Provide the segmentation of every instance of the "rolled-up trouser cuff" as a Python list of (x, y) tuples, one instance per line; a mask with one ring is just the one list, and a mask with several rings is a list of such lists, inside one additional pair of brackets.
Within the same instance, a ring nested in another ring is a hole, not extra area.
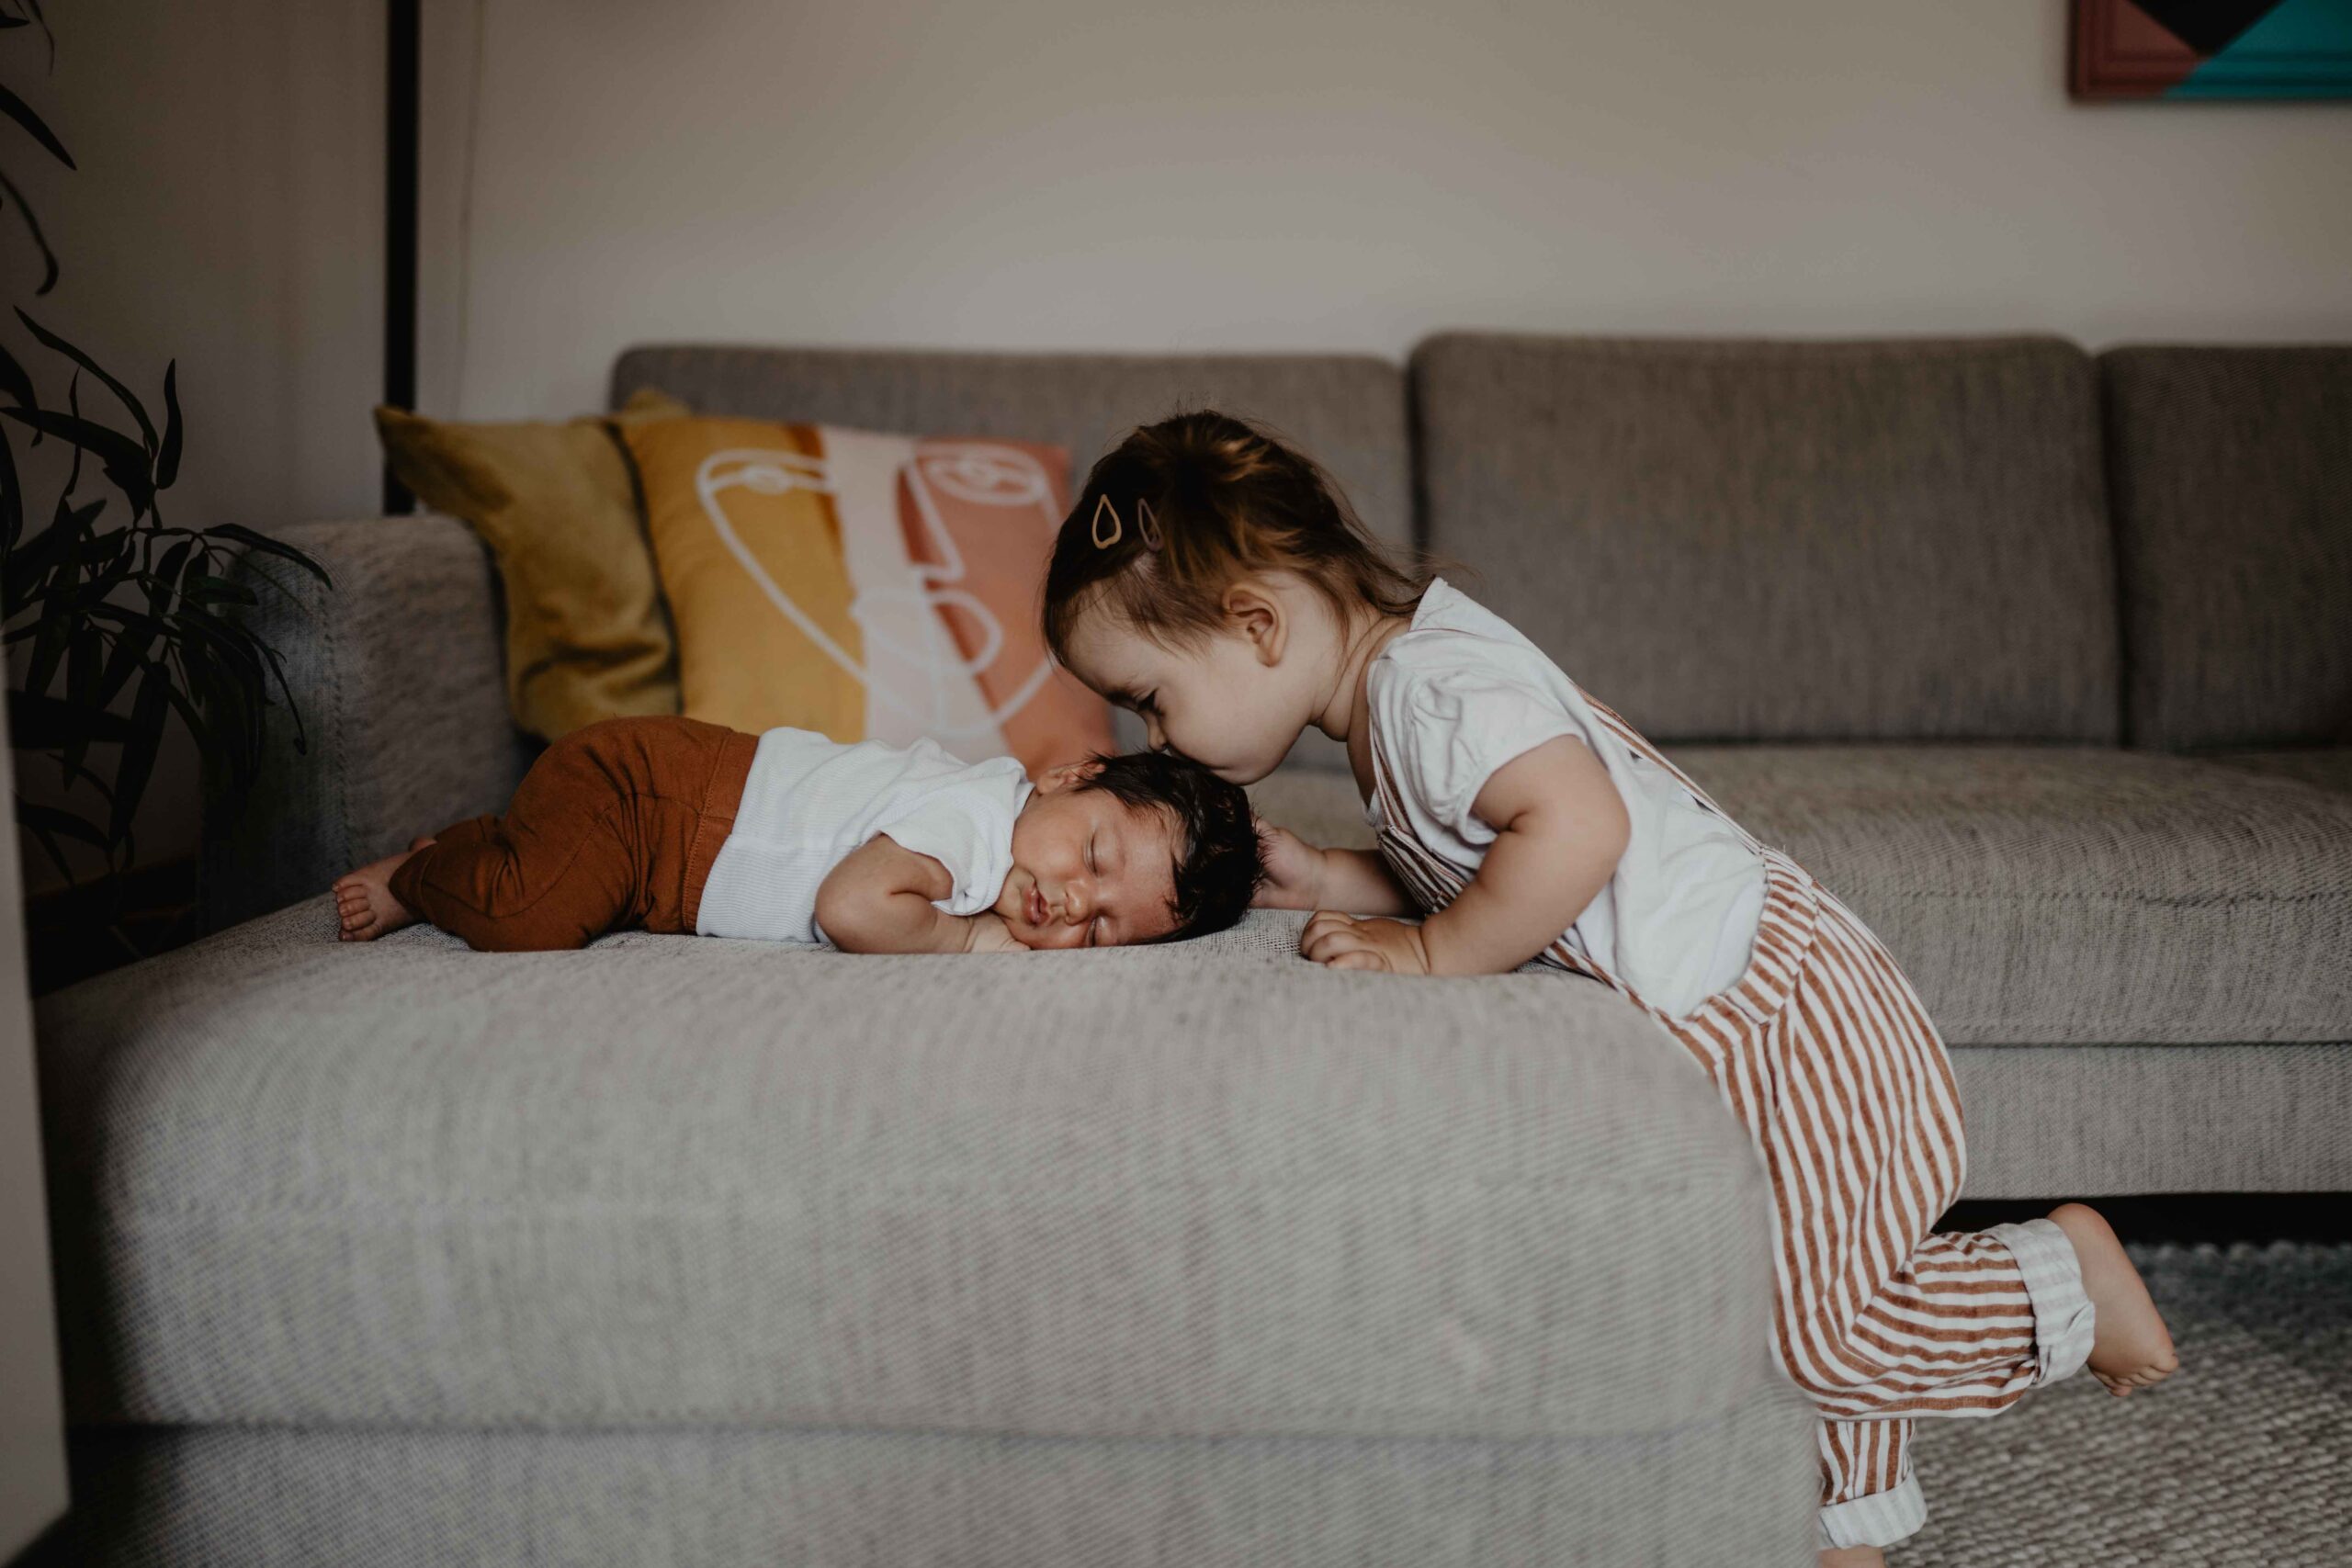
[(1908, 1474), (1893, 1489), (1819, 1507), (1817, 1549), (1893, 1545), (1921, 1529), (1928, 1514), (1923, 1493), (1915, 1475)]
[(2082, 1369), (2093, 1346), (2096, 1311), (2083, 1289), (2079, 1258), (2068, 1235), (2053, 1220), (2040, 1218), (2019, 1224), (2001, 1224), (1988, 1229), (2015, 1255), (2034, 1313), (2038, 1384), (2054, 1383)]

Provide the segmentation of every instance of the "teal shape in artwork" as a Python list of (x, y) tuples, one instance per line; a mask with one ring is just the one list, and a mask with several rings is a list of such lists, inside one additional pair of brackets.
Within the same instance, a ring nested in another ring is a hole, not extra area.
[(2169, 98), (2352, 98), (2352, 0), (2283, 0), (2164, 95)]

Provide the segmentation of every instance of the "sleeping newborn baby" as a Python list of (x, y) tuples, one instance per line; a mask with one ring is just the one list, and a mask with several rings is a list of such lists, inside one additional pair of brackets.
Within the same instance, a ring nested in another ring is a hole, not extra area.
[(572, 950), (616, 929), (831, 944), (851, 953), (965, 953), (1133, 944), (1205, 933), (1231, 925), (1249, 906), (1263, 872), (1247, 794), (1191, 761), (1156, 752), (1102, 757), (1052, 768), (1033, 784), (1012, 757), (964, 764), (927, 739), (906, 749), (779, 728), (756, 736), (684, 717), (633, 717), (594, 723), (549, 745), (518, 785), (505, 814), (464, 820), (335, 882), (343, 941), (368, 941), (423, 919), (485, 951)]

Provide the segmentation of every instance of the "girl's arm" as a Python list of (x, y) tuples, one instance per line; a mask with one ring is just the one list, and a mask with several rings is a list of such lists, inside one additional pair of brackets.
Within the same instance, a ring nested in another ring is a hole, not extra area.
[(1608, 883), (1628, 841), (1631, 825), (1622, 798), (1600, 761), (1579, 740), (1557, 736), (1498, 769), (1479, 792), (1472, 809), (1498, 833), (1474, 879), (1450, 906), (1417, 928), (1388, 921), (1355, 921), (1335, 914), (1318, 914), (1301, 939), (1306, 956), (1335, 966), (1436, 975), (1467, 975), (1508, 972), (1540, 953), (1563, 933)]
[(1261, 837), (1268, 877), (1252, 903), (1257, 908), (1301, 909), (1335, 908), (1361, 914), (1389, 915), (1411, 913), (1415, 906), (1375, 852), (1335, 848), (1317, 849), (1288, 830), (1261, 822)]
[(978, 951), (1024, 951), (993, 911), (963, 918), (936, 908), (932, 900), (948, 897), (954, 891), (953, 877), (940, 861), (907, 849), (887, 836), (878, 834), (842, 861), (820, 884), (816, 902), (817, 919), (825, 935), (842, 952), (868, 953), (957, 953)]

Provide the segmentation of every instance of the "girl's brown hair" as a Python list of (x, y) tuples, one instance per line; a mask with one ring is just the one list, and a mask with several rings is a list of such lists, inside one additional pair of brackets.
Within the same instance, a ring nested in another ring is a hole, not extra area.
[(1045, 589), (1044, 634), (1057, 658), (1067, 661), (1067, 643), (1081, 611), (1099, 600), (1151, 637), (1176, 644), (1216, 631), (1224, 622), (1223, 592), (1242, 577), (1281, 569), (1312, 584), (1342, 617), (1359, 604), (1387, 615), (1410, 615), (1421, 597), (1422, 583), (1365, 530), (1328, 475), (1311, 459), (1244, 420), (1204, 409), (1136, 428), (1096, 464), (1056, 541)]

